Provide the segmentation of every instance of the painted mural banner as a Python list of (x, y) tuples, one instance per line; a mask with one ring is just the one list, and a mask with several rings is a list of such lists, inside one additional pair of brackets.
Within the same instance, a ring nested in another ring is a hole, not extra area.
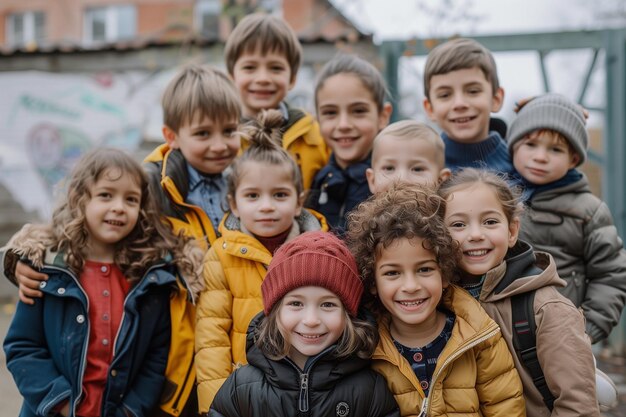
[(111, 146), (135, 152), (143, 140), (160, 141), (161, 117), (160, 97), (165, 86), (173, 74), (172, 70), (157, 73), (140, 71), (117, 73), (104, 72), (95, 74), (59, 74), (39, 72), (12, 72), (0, 73), (0, 90), (3, 96), (0, 102), (0, 182), (9, 192), (12, 198), (27, 212), (35, 212), (43, 220), (49, 218), (54, 207), (55, 195), (62, 186), (63, 180), (83, 153), (95, 147)]

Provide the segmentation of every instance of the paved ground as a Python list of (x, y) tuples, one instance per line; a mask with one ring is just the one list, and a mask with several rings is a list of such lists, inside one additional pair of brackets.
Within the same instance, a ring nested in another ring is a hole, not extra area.
[[(620, 403), (616, 409), (603, 413), (603, 417), (626, 417), (626, 359), (621, 357), (610, 357), (602, 359), (601, 355), (599, 355), (598, 363), (601, 369), (611, 376), (612, 380), (617, 384), (620, 395)], [(18, 415), (21, 404), (21, 397), (16, 389), (12, 378), (6, 368), (6, 363), (3, 351), (0, 348), (0, 417), (14, 417)], [(14, 300), (7, 296), (15, 291), (5, 279), (0, 279), (0, 335), (3, 341), (14, 310)]]
[[(22, 403), (22, 399), (14, 384), (12, 377), (6, 367), (6, 362), (3, 349), (0, 349), (0, 417), (14, 417), (18, 415)], [(14, 309), (14, 302), (9, 298), (0, 298), (0, 334), (1, 340), (4, 340)], [(7, 280), (0, 276), (0, 281), (5, 281)], [(1, 289), (6, 291), (11, 287), (6, 287)]]

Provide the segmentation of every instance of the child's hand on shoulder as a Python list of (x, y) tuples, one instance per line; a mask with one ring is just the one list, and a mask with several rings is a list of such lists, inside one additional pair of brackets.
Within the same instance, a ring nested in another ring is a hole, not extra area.
[(19, 300), (26, 304), (33, 305), (35, 298), (41, 298), (44, 294), (39, 290), (41, 282), (47, 280), (48, 276), (35, 270), (20, 260), (16, 265), (15, 271), (15, 275), (19, 290)]

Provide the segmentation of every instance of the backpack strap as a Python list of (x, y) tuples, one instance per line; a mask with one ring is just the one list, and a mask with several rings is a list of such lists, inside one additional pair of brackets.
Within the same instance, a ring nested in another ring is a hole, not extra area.
[(550, 411), (553, 410), (555, 398), (549, 390), (537, 356), (536, 341), (536, 327), (534, 311), (534, 303), (535, 291), (514, 295), (511, 299), (513, 333), (513, 344), (517, 355), (520, 361), (528, 371), (532, 379), (535, 386), (541, 394), (544, 402)]

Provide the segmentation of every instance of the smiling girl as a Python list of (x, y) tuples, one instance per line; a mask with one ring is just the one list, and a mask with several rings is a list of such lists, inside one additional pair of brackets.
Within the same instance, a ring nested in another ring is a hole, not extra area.
[(148, 416), (161, 396), (170, 344), (170, 296), (181, 287), (188, 288), (192, 281), (182, 281), (178, 276), (178, 267), (197, 282), (199, 277), (201, 250), (187, 244), (187, 239), (175, 236), (161, 220), (154, 201), (149, 197), (147, 177), (139, 164), (120, 150), (98, 149), (86, 155), (77, 164), (69, 181), (66, 200), (55, 210), (51, 226), (27, 226), (9, 242), (9, 248), (50, 277), (39, 285), (44, 297), (34, 299), (32, 307), (20, 301), (4, 342), (8, 366), (24, 399), (20, 416)]
[(343, 242), (328, 232), (307, 232), (281, 247), (273, 258), (262, 286), (264, 311), (253, 320), (248, 331), (247, 354), (250, 364), (235, 371), (219, 391), (211, 407), (210, 416), (243, 417), (275, 417), (307, 415), (319, 417), (352, 416), (369, 417), (398, 416), (397, 406), (382, 376), (370, 369), (369, 357), (376, 345), (377, 337), (374, 324), (357, 318), (357, 311), (363, 288), (353, 256)]
[(327, 229), (325, 221), (321, 215), (302, 208), (303, 190), (301, 175), (297, 165), (288, 152), (279, 146), (280, 140), (282, 117), (278, 110), (262, 111), (255, 122), (244, 127), (242, 133), (250, 145), (239, 158), (233, 162), (228, 179), (228, 198), (230, 209), (220, 224), (219, 231), (222, 236), (214, 242), (205, 259), (205, 289), (199, 297), (197, 312), (196, 343), (196, 365), (199, 384), (198, 393), (201, 412), (207, 412), (216, 392), (235, 367), (246, 363), (245, 348), (246, 332), (251, 319), (262, 310), (261, 284), (273, 254), (279, 246), (306, 231)]
[[(594, 361), (590, 343), (585, 334), (583, 314), (556, 289), (566, 284), (558, 275), (554, 260), (549, 254), (536, 251), (527, 243), (518, 239), (520, 206), (518, 197), (504, 179), (493, 173), (466, 167), (440, 186), (439, 194), (447, 201), (444, 220), (453, 239), (458, 242), (461, 259), (459, 263), (459, 284), (470, 292), (500, 326), (522, 380), (528, 416), (599, 416), (599, 410), (596, 398)], [(552, 399), (542, 396), (534, 381), (530, 371), (525, 367), (515, 349), (513, 334), (522, 323), (513, 324), (511, 303), (514, 297), (534, 291), (531, 316), (536, 325), (536, 359), (543, 372), (544, 384), (552, 395)]]
[(397, 184), (362, 204), (349, 218), (348, 237), (352, 251), (358, 261), (365, 288), (364, 303), (377, 314), (380, 340), (373, 356), (373, 368), (384, 375), (400, 407), (402, 416), (446, 416), (450, 415), (479, 416), (525, 416), (522, 387), (506, 344), (497, 325), (468, 293), (451, 284), (458, 256), (455, 245), (446, 229), (441, 216), (446, 202), (429, 189), (410, 184)]
[(342, 233), (345, 228), (347, 214), (370, 195), (369, 188), (366, 177), (366, 170), (371, 167), (371, 155), (374, 138), (388, 124), (392, 108), (390, 103), (385, 101), (387, 91), (382, 75), (372, 64), (357, 56), (344, 54), (336, 57), (327, 63), (320, 72), (315, 90), (315, 97), (317, 112), (321, 133), (327, 145), (332, 151), (328, 164), (318, 172), (312, 184), (306, 205), (325, 215), (332, 228)]

